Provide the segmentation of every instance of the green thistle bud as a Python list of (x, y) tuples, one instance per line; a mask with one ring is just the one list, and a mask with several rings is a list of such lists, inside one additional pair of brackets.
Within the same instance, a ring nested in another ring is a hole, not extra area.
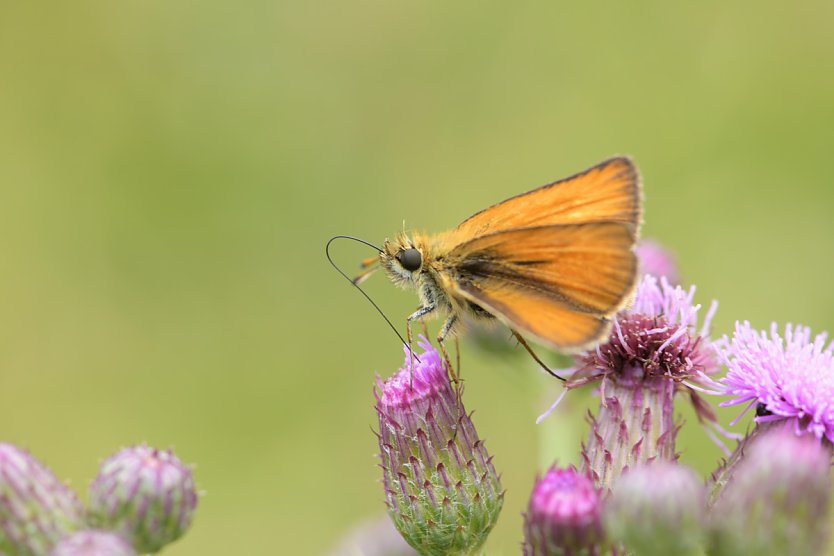
[(453, 390), (439, 354), (424, 338), (420, 343), (425, 351), (414, 362), (413, 374), (409, 369), (410, 359), (407, 353), (405, 366), (393, 377), (378, 385), (376, 409), (379, 417), (379, 442), (388, 512), (396, 527), (408, 543), (422, 555), (447, 556), (475, 554), (481, 548), (498, 517), (503, 503), (503, 492), (492, 462), (460, 400), (459, 395)]
[(27, 452), (10, 444), (0, 443), (0, 554), (19, 556), (46, 556), (57, 541), (62, 537), (81, 527), (83, 523), (83, 510), (75, 493), (57, 479), (51, 471)]
[(726, 485), (720, 493), (711, 513), (711, 556), (762, 556), (773, 555), (810, 556), (822, 554), (828, 534), (830, 493), (831, 487), (830, 469), (832, 452), (830, 444), (820, 441), (811, 435), (798, 436), (791, 427), (775, 427), (762, 434), (758, 434), (754, 442), (743, 443), (746, 449), (736, 465)]
[(143, 553), (159, 551), (162, 547), (182, 536), (190, 526), (197, 503), (197, 495), (191, 469), (183, 464), (171, 451), (161, 451), (143, 445), (124, 449), (103, 462), (98, 475), (91, 485), (89, 509), (91, 522), (94, 526), (115, 531), (127, 538), (136, 550)]
[(624, 544), (629, 551), (642, 556), (695, 555), (702, 554), (706, 528), (705, 524), (706, 494), (702, 481), (689, 468), (666, 461), (658, 461), (636, 467), (623, 474), (615, 484), (605, 510), (605, 525), (610, 539)]

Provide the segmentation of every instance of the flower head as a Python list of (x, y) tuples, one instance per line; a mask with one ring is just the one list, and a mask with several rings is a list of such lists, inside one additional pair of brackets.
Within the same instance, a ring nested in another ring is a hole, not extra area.
[(23, 556), (36, 556), (47, 554), (51, 547), (62, 537), (81, 527), (83, 523), (83, 509), (75, 493), (65, 485), (45, 466), (27, 452), (11, 444), (0, 443), (0, 554), (13, 554)]
[(589, 554), (597, 554), (603, 544), (602, 513), (601, 494), (589, 477), (572, 467), (560, 468), (553, 466), (535, 483), (530, 499), (528, 509), (524, 516), (524, 525), (525, 537), (523, 545), (524, 556), (539, 556)]
[(616, 316), (608, 341), (580, 357), (580, 366), (571, 381), (574, 386), (605, 378), (624, 382), (648, 380), (661, 377), (682, 385), (688, 380), (698, 382), (718, 370), (717, 360), (709, 345), (708, 332), (717, 303), (713, 303), (700, 328), (698, 328), (698, 317), (701, 306), (693, 303), (695, 288), (685, 289), (670, 285), (666, 278), (645, 275), (638, 286), (633, 305)]
[(664, 277), (658, 278), (646, 273), (639, 283), (633, 305), (617, 314), (607, 341), (579, 357), (577, 367), (567, 383), (568, 388), (576, 388), (592, 382), (599, 382), (601, 402), (598, 414), (590, 418), (592, 429), (587, 443), (583, 445), (583, 467), (601, 487), (610, 488), (621, 472), (630, 467), (656, 459), (676, 460), (675, 441), (679, 427), (674, 418), (674, 395), (682, 390), (688, 394), (699, 418), (717, 428), (714, 411), (698, 394), (715, 385), (709, 375), (717, 371), (717, 359), (710, 347), (708, 331), (717, 304), (713, 303), (702, 324), (698, 326), (700, 306), (693, 303), (694, 287), (687, 290), (671, 286)]
[(392, 378), (378, 383), (376, 391), (376, 408), (379, 419), (379, 444), (388, 512), (397, 528), (409, 544), (423, 555), (472, 554), (481, 547), (496, 521), (503, 502), (503, 492), (492, 462), (461, 402), (461, 392), (453, 390), (440, 355), (424, 337), (418, 343), (424, 350), (411, 368), (411, 356), (407, 351), (405, 364)]
[(190, 526), (197, 503), (197, 494), (191, 469), (185, 465), (169, 450), (159, 450), (143, 445), (124, 449), (104, 461), (90, 489), (90, 520), (96, 526), (115, 531), (125, 536), (138, 551), (143, 553), (159, 551), (162, 547), (183, 535)]
[(50, 554), (50, 556), (136, 556), (134, 549), (120, 536), (112, 532), (97, 530), (81, 530), (61, 540)]
[(776, 323), (771, 324), (770, 333), (754, 330), (748, 322), (736, 323), (732, 340), (725, 338), (719, 343), (717, 351), (729, 370), (721, 381), (725, 391), (732, 399), (721, 404), (723, 406), (746, 404), (750, 407), (757, 406), (757, 422), (792, 420), (797, 432), (807, 433), (834, 442), (834, 344), (826, 343), (827, 334), (812, 335), (808, 327), (786, 325), (784, 337), (779, 334)]
[(641, 273), (646, 274), (650, 274), (657, 277), (665, 277), (671, 285), (680, 283), (677, 261), (673, 253), (656, 241), (648, 239), (639, 240), (635, 250), (638, 258)]

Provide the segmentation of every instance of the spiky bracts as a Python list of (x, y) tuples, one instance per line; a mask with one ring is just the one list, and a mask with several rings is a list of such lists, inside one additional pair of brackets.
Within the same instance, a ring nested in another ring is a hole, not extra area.
[(812, 556), (824, 553), (823, 548), (829, 535), (831, 486), (830, 472), (832, 452), (830, 444), (820, 442), (811, 435), (797, 435), (793, 427), (781, 424), (775, 426), (759, 427), (753, 441), (742, 443), (727, 481), (715, 494), (717, 498), (711, 510), (711, 537), (708, 552), (711, 556), (758, 556), (762, 554), (790, 554), (794, 556)]
[(0, 556), (133, 556), (137, 552), (155, 552), (182, 535), (191, 523), (197, 500), (191, 469), (181, 463), (171, 451), (156, 450), (143, 445), (124, 449), (103, 463), (98, 476), (92, 483), (89, 508), (85, 511), (76, 494), (54, 476), (52, 472), (28, 453), (13, 445), (0, 443)]
[(625, 546), (628, 552), (643, 556), (700, 555), (705, 537), (706, 509), (706, 497), (703, 483), (692, 470), (682, 465), (662, 460), (634, 467), (622, 475), (615, 485), (610, 497), (606, 500), (605, 525), (610, 539)]
[(60, 539), (83, 526), (83, 509), (75, 493), (59, 480), (52, 472), (29, 453), (11, 444), (0, 443), (0, 554), (23, 556), (45, 556)]
[(376, 408), (379, 420), (379, 446), (388, 513), (407, 542), (423, 555), (472, 555), (480, 549), (498, 518), (503, 502), (504, 494), (490, 456), (476, 433), (474, 426), (461, 401), (460, 394), (450, 384), (447, 371), (437, 351), (423, 338), (419, 343), (424, 351), (410, 368), (411, 355), (407, 353), (405, 365), (392, 377), (376, 386)]
[(698, 327), (699, 306), (693, 303), (694, 287), (688, 290), (671, 286), (666, 279), (645, 275), (639, 284), (633, 306), (616, 316), (607, 342), (579, 357), (579, 362), (567, 385), (571, 389), (595, 382), (599, 383), (600, 409), (596, 416), (590, 417), (592, 429), (582, 452), (583, 469), (589, 472), (599, 486), (609, 489), (616, 478), (625, 470), (636, 465), (657, 459), (672, 460), (676, 458), (675, 441), (679, 426), (674, 419), (674, 397), (679, 392), (687, 393), (701, 420), (715, 422), (715, 414), (699, 394), (707, 386), (715, 386), (709, 376), (717, 370), (716, 357), (710, 346), (708, 332), (715, 304), (711, 308), (702, 325)]
[(95, 526), (118, 532), (127, 538), (139, 552), (155, 552), (182, 536), (191, 523), (198, 499), (191, 468), (185, 465), (170, 451), (164, 451), (141, 445), (123, 449), (103, 462), (99, 472), (90, 489), (90, 520)]
[(543, 476), (537, 479), (532, 491), (527, 511), (524, 515), (524, 533), (523, 556), (599, 556), (605, 549), (602, 521), (602, 494), (589, 477), (572, 467), (562, 468), (552, 466)]

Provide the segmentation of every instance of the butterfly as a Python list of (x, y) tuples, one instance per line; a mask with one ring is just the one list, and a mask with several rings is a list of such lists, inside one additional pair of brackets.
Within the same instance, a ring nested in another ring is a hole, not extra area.
[(471, 216), (454, 229), (434, 235), (401, 232), (394, 239), (386, 239), (378, 255), (362, 263), (368, 270), (354, 280), (357, 285), (380, 266), (395, 285), (416, 289), (421, 306), (407, 318), (408, 344), (412, 342), (411, 323), (443, 313), (447, 316), (436, 340), (449, 364), (445, 341), (459, 331), (466, 317), (497, 320), (505, 324), (528, 351), (551, 374), (525, 341), (525, 337), (560, 351), (576, 351), (590, 347), (609, 335), (612, 316), (628, 302), (637, 280), (637, 260), (634, 250), (641, 222), (641, 181), (634, 163), (627, 157), (614, 157), (577, 174), (505, 200)]

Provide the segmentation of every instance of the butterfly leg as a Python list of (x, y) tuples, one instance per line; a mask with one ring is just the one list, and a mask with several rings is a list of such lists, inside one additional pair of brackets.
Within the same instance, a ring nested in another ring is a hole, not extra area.
[(561, 381), (565, 382), (567, 380), (555, 373), (539, 358), (526, 341), (516, 330), (512, 329), (511, 330), (512, 333), (518, 341), (527, 351), (538, 364), (548, 373)]
[(411, 378), (413, 378), (413, 365), (414, 361), (413, 344), (413, 337), (411, 325), (412, 321), (419, 319), (431, 313), (437, 309), (437, 305), (435, 304), (420, 306), (416, 311), (409, 316), (406, 323), (407, 331), (407, 338), (410, 361), (409, 372), (410, 370), (410, 387), (411, 385)]
[(459, 337), (455, 336), (456, 363), (457, 373), (459, 377), (461, 373), (461, 365), (460, 346)]
[[(438, 335), (437, 340), (439, 346), (454, 383), (459, 383), (459, 373), (451, 363), (449, 355), (445, 345), (445, 340), (452, 330), (457, 322), (458, 317), (453, 314), (451, 314), (444, 323)], [(458, 350), (458, 363), (459, 361), (459, 348)]]

